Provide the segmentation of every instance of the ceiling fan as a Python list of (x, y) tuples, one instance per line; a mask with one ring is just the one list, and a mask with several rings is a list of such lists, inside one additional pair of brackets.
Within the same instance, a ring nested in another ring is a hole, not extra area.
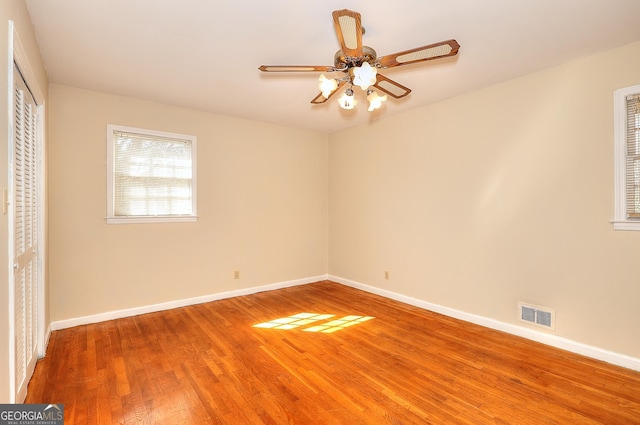
[[(354, 97), (353, 86), (358, 86), (366, 91), (370, 111), (378, 108), (388, 95), (397, 99), (407, 96), (412, 90), (380, 74), (378, 70), (457, 55), (460, 45), (453, 39), (423, 46), (379, 57), (374, 49), (362, 44), (362, 35), (366, 32), (361, 24), (361, 16), (358, 12), (344, 9), (332, 12), (335, 28), (341, 48), (335, 53), (333, 66), (263, 65), (258, 68), (264, 72), (324, 72), (328, 73), (341, 72), (340, 76), (328, 79), (325, 74), (321, 74), (319, 87), (321, 92), (311, 100), (311, 104), (321, 104), (325, 102), (346, 84), (347, 88), (339, 100), (340, 106), (345, 109), (353, 109), (357, 102)], [(385, 94), (381, 97), (373, 88)]]

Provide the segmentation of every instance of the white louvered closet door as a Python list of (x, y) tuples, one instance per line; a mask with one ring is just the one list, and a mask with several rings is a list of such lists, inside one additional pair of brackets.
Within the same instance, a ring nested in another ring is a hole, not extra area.
[(14, 259), (13, 263), (14, 273), (14, 292), (15, 378), (15, 387), (16, 401), (21, 402), (26, 394), (26, 388), (35, 367), (37, 356), (37, 254), (38, 250), (37, 243), (37, 181), (36, 104), (17, 68), (14, 66), (14, 134), (13, 157), (13, 192), (12, 207), (14, 234)]

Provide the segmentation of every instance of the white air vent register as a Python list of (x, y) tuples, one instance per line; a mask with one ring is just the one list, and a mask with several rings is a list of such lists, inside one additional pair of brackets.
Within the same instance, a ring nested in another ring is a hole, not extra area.
[(555, 310), (526, 303), (521, 302), (519, 305), (519, 320), (526, 322), (551, 330), (555, 330)]

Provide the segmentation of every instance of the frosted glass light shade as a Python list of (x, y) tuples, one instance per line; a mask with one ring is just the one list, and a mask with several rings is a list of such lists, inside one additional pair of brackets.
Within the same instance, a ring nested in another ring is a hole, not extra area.
[(369, 62), (365, 62), (359, 67), (353, 68), (353, 72), (354, 76), (353, 80), (353, 84), (359, 86), (362, 90), (367, 90), (369, 86), (373, 85), (376, 81), (377, 69), (370, 66)]
[(331, 94), (331, 93), (337, 89), (338, 85), (337, 81), (334, 79), (329, 79), (322, 73), (319, 78), (319, 89), (322, 93), (323, 97), (328, 98)]
[(349, 110), (354, 108), (357, 104), (357, 100), (355, 100), (353, 92), (353, 90), (349, 89), (345, 91), (345, 93), (338, 99), (338, 103), (339, 103), (341, 108)]
[(387, 100), (387, 95), (379, 96), (377, 92), (373, 91), (370, 91), (367, 95), (367, 99), (369, 102), (369, 106), (368, 111), (370, 112), (378, 108), (383, 104), (381, 103)]

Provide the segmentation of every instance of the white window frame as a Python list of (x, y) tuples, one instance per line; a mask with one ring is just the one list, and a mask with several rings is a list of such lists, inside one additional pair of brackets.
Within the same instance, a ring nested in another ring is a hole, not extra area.
[[(111, 124), (107, 124), (107, 213), (106, 220), (108, 224), (139, 223), (180, 222), (196, 222), (198, 217), (197, 214), (197, 136), (151, 130)], [(113, 152), (114, 134), (115, 131), (135, 133), (152, 137), (158, 137), (185, 140), (191, 144), (192, 162), (192, 174), (191, 185), (192, 191), (191, 198), (192, 206), (190, 215), (164, 215), (142, 216), (116, 216), (114, 213), (114, 150)]]
[(626, 162), (627, 114), (626, 97), (632, 95), (640, 93), (640, 85), (628, 87), (619, 89), (614, 92), (614, 167), (615, 195), (614, 218), (612, 222), (615, 230), (623, 230), (640, 231), (640, 220), (629, 219), (627, 216), (626, 197)]

